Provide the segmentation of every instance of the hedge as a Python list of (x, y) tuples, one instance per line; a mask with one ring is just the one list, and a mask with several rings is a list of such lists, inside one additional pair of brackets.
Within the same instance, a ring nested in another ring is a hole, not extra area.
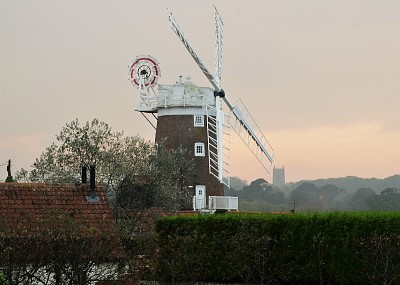
[(158, 276), (162, 281), (174, 283), (195, 281), (270, 284), (400, 284), (400, 213), (335, 213), (281, 214), (233, 214), (166, 217), (156, 221), (156, 230), (158, 234)]

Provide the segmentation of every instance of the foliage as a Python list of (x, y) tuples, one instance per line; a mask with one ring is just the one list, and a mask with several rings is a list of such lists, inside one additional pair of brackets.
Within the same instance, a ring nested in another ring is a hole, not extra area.
[(111, 128), (107, 124), (96, 119), (81, 126), (77, 118), (62, 128), (61, 132), (56, 137), (57, 143), (53, 142), (35, 161), (30, 172), (25, 170), (18, 172), (19, 181), (25, 179), (34, 182), (53, 182), (57, 183), (70, 182), (80, 182), (81, 167), (84, 166), (96, 165), (96, 177), (98, 182), (103, 183), (109, 187), (113, 187), (118, 185), (120, 180), (124, 178), (128, 173), (144, 171), (140, 161), (149, 156), (151, 149), (151, 144), (138, 137), (124, 137), (122, 132), (113, 132)]
[[(296, 183), (297, 187), (293, 188), (293, 185), (284, 189), (288, 190), (294, 188), (290, 193), (285, 193), (269, 184), (263, 179), (257, 179), (247, 186), (243, 186), (243, 190), (225, 189), (225, 195), (230, 196), (239, 197), (239, 208), (243, 211), (282, 212), (288, 212), (295, 207), (297, 212), (316, 211), (320, 212), (325, 211), (339, 210), (386, 211), (400, 211), (400, 193), (397, 188), (393, 187), (386, 188), (378, 194), (371, 188), (360, 188), (354, 192), (336, 186), (332, 184), (319, 185), (309, 182)], [(391, 179), (386, 179), (387, 183), (395, 183), (397, 175)], [(364, 180), (363, 184), (368, 185), (368, 180), (358, 179), (360, 184)], [(334, 179), (320, 180), (317, 182), (326, 181), (334, 181)], [(346, 181), (351, 179), (347, 177)]]
[(385, 280), (382, 284), (400, 284), (400, 276), (398, 268), (400, 267), (400, 213), (343, 213), (335, 212), (322, 214), (284, 214), (278, 215), (264, 214), (254, 215), (235, 214), (189, 217), (169, 217), (158, 221), (157, 230), (159, 237), (160, 256), (159, 261), (159, 276), (168, 282), (189, 281), (193, 280), (202, 281), (233, 282), (268, 284), (282, 284), (287, 283), (300, 284), (377, 284), (378, 280)]
[(5, 279), (4, 274), (3, 272), (0, 272), (0, 285), (7, 285), (7, 283)]
[(125, 137), (122, 132), (115, 132), (105, 123), (95, 119), (82, 125), (76, 119), (62, 128), (61, 132), (56, 137), (57, 143), (53, 142), (35, 161), (30, 171), (22, 169), (17, 173), (17, 181), (48, 182), (62, 183), (67, 182), (80, 183), (82, 166), (96, 165), (96, 179), (98, 183), (104, 184), (112, 202), (122, 202), (114, 206), (133, 209), (137, 207), (136, 195), (141, 196), (139, 200), (143, 202), (145, 207), (154, 206), (160, 206), (172, 209), (179, 209), (188, 205), (187, 188), (189, 183), (188, 176), (193, 166), (193, 162), (187, 158), (186, 150), (180, 148), (172, 150), (167, 150), (161, 145), (157, 146), (137, 136), (131, 137)]
[[(41, 284), (45, 285), (72, 284), (76, 285), (89, 284), (95, 280), (114, 278), (118, 273), (118, 263), (124, 257), (116, 229), (112, 227), (100, 230), (93, 227), (86, 223), (60, 211), (56, 210), (43, 216), (29, 215), (25, 216), (25, 223), (10, 227), (8, 222), (3, 219), (0, 223), (0, 264), (8, 284)], [(101, 267), (109, 262), (113, 262), (116, 266)]]
[(349, 199), (345, 203), (345, 209), (356, 210), (362, 210), (364, 211), (369, 209), (368, 201), (369, 197), (374, 196), (375, 196), (375, 192), (370, 188), (360, 188), (352, 195), (350, 195)]
[(301, 184), (305, 182), (309, 182), (313, 184), (318, 187), (321, 187), (329, 184), (337, 186), (338, 188), (345, 189), (351, 194), (354, 194), (358, 189), (363, 188), (370, 188), (376, 192), (378, 192), (384, 189), (392, 187), (397, 187), (400, 183), (400, 175), (394, 175), (383, 179), (373, 178), (362, 178), (351, 176), (336, 178), (320, 179), (308, 181), (301, 181), (293, 183), (288, 183), (285, 187), (285, 191), (291, 191), (298, 187)]
[[(189, 175), (193, 168), (193, 163), (186, 150), (179, 148), (172, 150), (166, 149), (163, 144), (155, 145), (137, 136), (133, 137), (124, 136), (122, 132), (115, 132), (105, 123), (96, 119), (81, 125), (77, 119), (63, 127), (53, 143), (36, 159), (31, 171), (22, 169), (16, 174), (18, 181), (25, 181), (59, 183), (80, 183), (82, 166), (96, 165), (96, 177), (97, 183), (102, 183), (107, 190), (119, 231), (119, 237), (123, 242), (124, 249), (129, 257), (127, 261), (130, 272), (135, 272), (145, 260), (144, 256), (153, 255), (155, 248), (150, 241), (153, 239), (151, 234), (144, 236), (143, 229), (146, 223), (146, 214), (151, 207), (160, 207), (174, 211), (187, 208), (189, 204), (189, 191), (188, 186), (191, 182)], [(74, 262), (79, 260), (83, 262), (90, 261), (85, 257), (92, 257), (83, 250), (80, 256), (78, 248), (86, 246), (85, 239), (63, 239), (61, 245), (66, 242), (65, 251), (60, 252), (61, 248), (51, 248), (53, 240), (49, 240), (49, 247), (43, 242), (43, 248), (32, 248), (32, 252), (46, 252), (45, 247), (52, 254), (52, 258), (61, 258), (58, 260), (40, 259), (41, 264), (38, 268), (47, 272), (62, 271), (65, 276), (71, 272), (78, 270)], [(19, 268), (13, 272), (21, 272), (26, 276), (33, 273), (22, 272), (27, 262), (23, 259), (11, 264), (9, 268)], [(12, 254), (17, 254), (15, 246), (11, 246)], [(114, 269), (111, 264), (102, 269)], [(68, 252), (76, 255), (68, 257)]]
[(227, 189), (224, 190), (224, 194), (227, 196), (239, 197), (239, 208), (242, 211), (251, 211), (274, 212), (285, 212), (289, 211), (289, 201), (281, 190), (272, 187), (266, 180), (262, 179), (257, 179), (247, 186), (243, 186), (243, 190)]
[(399, 211), (400, 209), (400, 194), (398, 189), (394, 188), (391, 187), (384, 190), (379, 194), (381, 195), (372, 195), (367, 198), (367, 203), (369, 207), (370, 210), (379, 211)]
[[(243, 187), (248, 185), (248, 182), (239, 178), (240, 177), (235, 176), (230, 178), (230, 188), (236, 190), (236, 191), (240, 191), (243, 190)], [(226, 186), (226, 190), (228, 190), (227, 188)]]
[(341, 193), (345, 193), (345, 190), (329, 184), (324, 186), (318, 187), (313, 184), (308, 182), (304, 182), (292, 191), (290, 199), (291, 201), (295, 201), (297, 204), (296, 209), (302, 211), (314, 211), (337, 210), (338, 206), (341, 201), (339, 200)]

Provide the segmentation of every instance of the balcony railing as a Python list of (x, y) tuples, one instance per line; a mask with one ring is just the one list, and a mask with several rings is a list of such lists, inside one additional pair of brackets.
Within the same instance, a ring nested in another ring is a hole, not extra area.
[(211, 210), (229, 210), (227, 211), (234, 210), (238, 211), (238, 197), (222, 196), (209, 196), (208, 207)]
[(182, 95), (162, 95), (158, 97), (158, 103), (157, 107), (159, 108), (180, 107), (201, 107), (205, 105), (205, 103), (204, 96), (196, 94), (186, 94)]
[(201, 198), (193, 195), (192, 199), (193, 205), (193, 210), (208, 211), (213, 213), (217, 210), (225, 210), (232, 211), (230, 210), (238, 211), (238, 197), (222, 196), (209, 196), (208, 199), (208, 205), (209, 206), (205, 205), (205, 198)]
[(157, 112), (157, 109), (161, 108), (184, 107), (202, 107), (210, 103), (205, 101), (205, 96), (192, 93), (194, 94), (172, 95), (161, 95), (157, 97), (140, 98), (137, 108), (138, 111), (149, 112)]

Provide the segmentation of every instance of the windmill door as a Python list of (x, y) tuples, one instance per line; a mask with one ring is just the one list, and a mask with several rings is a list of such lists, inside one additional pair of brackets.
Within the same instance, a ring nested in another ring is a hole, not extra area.
[(196, 204), (196, 209), (204, 209), (206, 206), (206, 190), (204, 185), (196, 185), (196, 190), (195, 188), (196, 194), (195, 198)]

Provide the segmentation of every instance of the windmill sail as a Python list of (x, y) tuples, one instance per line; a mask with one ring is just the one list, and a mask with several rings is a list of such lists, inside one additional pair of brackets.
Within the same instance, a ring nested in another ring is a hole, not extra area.
[[(229, 187), (230, 185), (230, 125), (228, 124), (229, 118), (227, 120), (223, 120), (222, 124), (218, 124), (217, 118), (214, 114), (216, 113), (216, 109), (210, 106), (206, 106), (207, 114), (207, 132), (208, 140), (209, 162), (209, 172), (213, 175), (223, 183)], [(221, 132), (220, 136), (218, 135), (219, 131), (218, 127), (221, 127)], [(221, 117), (224, 118), (223, 112)]]
[(175, 33), (179, 38), (183, 44), (204, 74), (216, 90), (218, 92), (222, 91), (221, 90), (217, 81), (214, 77), (208, 70), (196, 53), (194, 51), (187, 39), (185, 37), (182, 31), (176, 22), (172, 15), (170, 12), (169, 19), (172, 28)]
[(274, 157), (274, 151), (272, 147), (255, 121), (241, 100), (237, 100), (239, 101), (230, 109), (234, 115), (234, 120), (230, 120), (230, 124), (234, 130), (239, 136), (258, 160), (261, 164), (269, 173), (273, 162)]
[[(215, 101), (215, 112), (211, 115), (207, 114), (208, 140), (208, 145), (209, 147), (208, 152), (210, 173), (216, 177), (220, 182), (225, 184), (229, 187), (230, 186), (229, 161), (229, 146), (223, 146), (224, 137), (230, 137), (224, 134), (228, 133), (227, 129), (228, 125), (224, 125), (224, 115), (221, 109), (221, 101), (220, 97), (216, 96)], [(216, 66), (218, 79), (216, 79), (208, 70), (191, 46), (173, 17), (171, 12), (169, 19), (172, 28), (197, 64), (218, 93), (223, 92), (220, 88), (220, 66), (221, 62), (222, 30), (217, 26), (223, 23), (220, 18), (216, 13), (217, 29), (217, 39)], [(210, 110), (208, 106), (206, 110)]]
[[(183, 33), (173, 17), (171, 12), (169, 16), (169, 20), (174, 31), (190, 54), (216, 91), (216, 106), (217, 110), (221, 97), (235, 117), (235, 121), (230, 122), (233, 128), (252, 152), (266, 170), (270, 173), (270, 169), (272, 165), (274, 154), (273, 149), (248, 111), (240, 101), (238, 106), (233, 105), (226, 97), (223, 90), (220, 87), (220, 77), (221, 51), (220, 49), (222, 45), (222, 22), (217, 11), (216, 12), (216, 30), (217, 34), (216, 53), (216, 78), (210, 73), (199, 57), (194, 51), (190, 44), (186, 39)], [(222, 118), (215, 123), (222, 125), (223, 119)], [(222, 163), (219, 163), (219, 167), (222, 168)], [(222, 143), (222, 137), (218, 139)], [(222, 157), (222, 153), (218, 154)]]
[(223, 36), (222, 32), (223, 32), (222, 28), (223, 24), (222, 20), (214, 4), (215, 14), (216, 35), (216, 39), (215, 43), (216, 43), (215, 49), (216, 53), (215, 58), (215, 79), (216, 77), (218, 87), (220, 87), (221, 81), (221, 77), (222, 57), (222, 40)]

